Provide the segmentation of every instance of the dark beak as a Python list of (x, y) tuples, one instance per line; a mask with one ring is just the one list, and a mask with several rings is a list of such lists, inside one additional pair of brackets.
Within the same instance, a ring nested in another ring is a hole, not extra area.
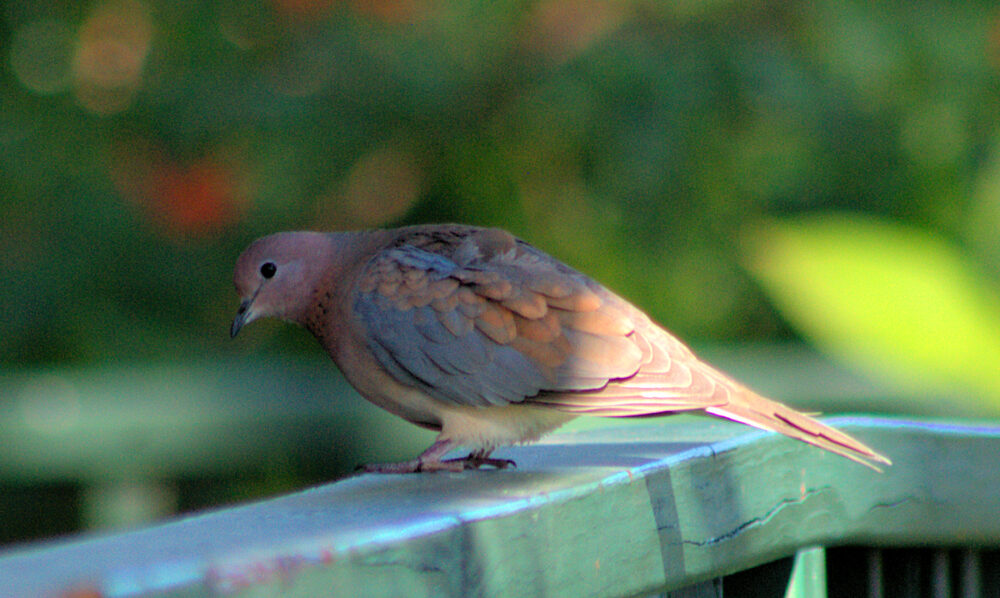
[(251, 304), (252, 304), (252, 298), (241, 302), (231, 326), (231, 338), (235, 337), (246, 322)]

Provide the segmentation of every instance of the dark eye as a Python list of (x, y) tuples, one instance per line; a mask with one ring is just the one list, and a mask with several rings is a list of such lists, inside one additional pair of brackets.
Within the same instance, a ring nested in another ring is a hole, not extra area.
[(260, 273), (265, 279), (269, 279), (273, 277), (277, 269), (275, 264), (271, 262), (266, 262), (260, 266)]

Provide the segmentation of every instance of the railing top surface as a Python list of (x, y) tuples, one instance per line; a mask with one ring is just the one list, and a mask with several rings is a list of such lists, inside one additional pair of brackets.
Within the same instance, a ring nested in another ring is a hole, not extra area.
[(104, 596), (194, 596), (236, 592), (258, 595), (310, 595), (320, 589), (326, 594), (363, 595), (625, 595), (684, 585), (787, 555), (803, 545), (848, 543), (881, 544), (1000, 545), (1000, 425), (861, 417), (829, 418), (828, 423), (847, 429), (895, 461), (884, 475), (795, 441), (708, 418), (680, 417), (642, 427), (612, 428), (552, 436), (544, 442), (501, 452), (519, 463), (516, 470), (397, 476), (362, 475), (270, 500), (205, 513), (119, 534), (57, 541), (0, 553), (0, 581), (12, 595), (57, 595), (68, 590), (92, 590)]

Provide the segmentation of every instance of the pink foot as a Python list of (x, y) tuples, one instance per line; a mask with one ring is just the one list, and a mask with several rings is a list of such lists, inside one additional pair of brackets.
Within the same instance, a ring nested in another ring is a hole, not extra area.
[(455, 444), (449, 440), (438, 440), (418, 457), (408, 461), (393, 463), (363, 465), (359, 469), (365, 472), (374, 473), (400, 474), (409, 473), (442, 471), (459, 472), (469, 469), (477, 469), (486, 466), (502, 469), (517, 466), (514, 461), (506, 459), (489, 458), (492, 449), (483, 449), (470, 453), (467, 457), (442, 460), (441, 457), (449, 451)]

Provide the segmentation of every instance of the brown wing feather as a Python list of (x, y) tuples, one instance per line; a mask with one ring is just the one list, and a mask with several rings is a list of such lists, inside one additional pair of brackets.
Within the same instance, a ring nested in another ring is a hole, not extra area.
[(889, 461), (855, 439), (774, 401), (761, 397), (695, 357), (689, 349), (636, 308), (588, 278), (502, 231), (494, 229), (427, 229), (399, 238), (367, 265), (357, 286), (355, 311), (370, 336), (370, 348), (389, 373), (402, 383), (420, 387), (433, 397), (463, 405), (500, 405), (527, 401), (567, 412), (614, 417), (644, 416), (701, 409), (711, 414), (788, 435), (870, 466)]
[(642, 364), (643, 351), (629, 336), (634, 324), (623, 311), (603, 301), (587, 278), (499, 230), (471, 229), (458, 235), (452, 229), (438, 236), (427, 230), (397, 241), (370, 261), (363, 271), (356, 288), (354, 310), (369, 336), (369, 348), (388, 372), (400, 382), (419, 387), (435, 398), (460, 404), (484, 406), (520, 402), (548, 391), (598, 390), (612, 379), (633, 376)]

